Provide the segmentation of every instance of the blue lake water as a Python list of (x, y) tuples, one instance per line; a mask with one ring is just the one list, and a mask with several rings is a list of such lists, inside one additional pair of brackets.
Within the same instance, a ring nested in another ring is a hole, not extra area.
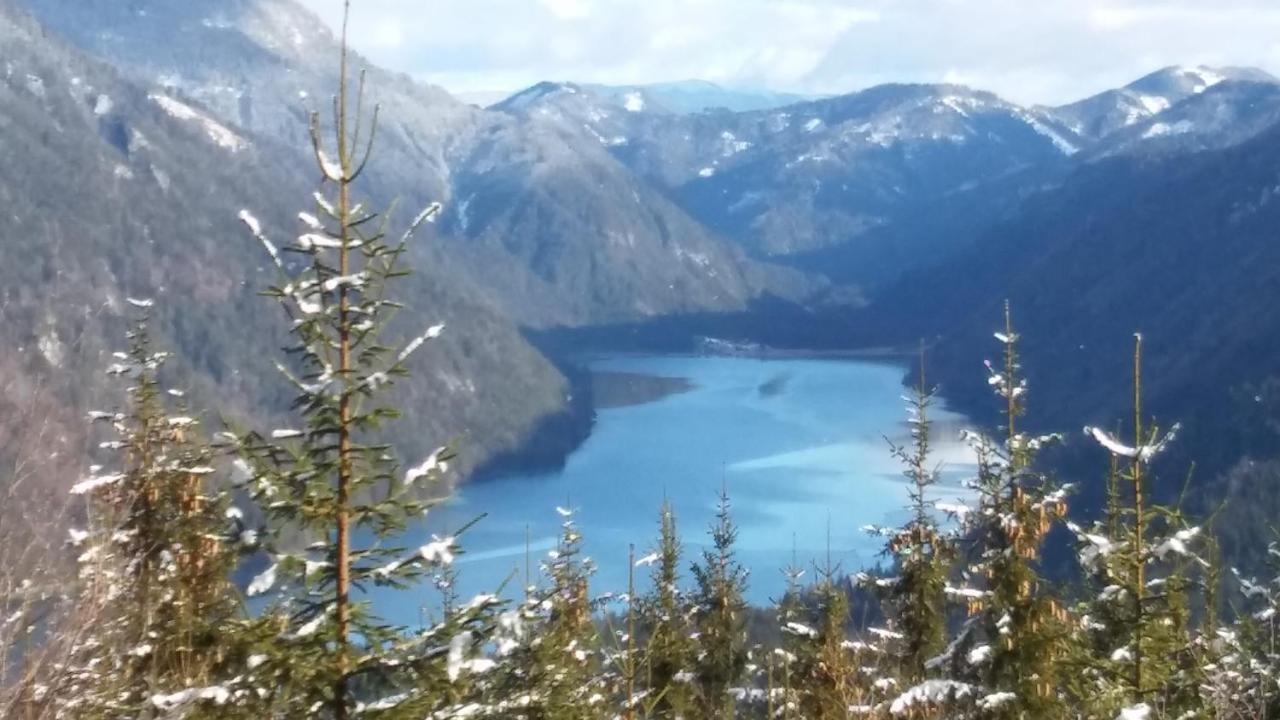
[[(605, 358), (592, 363), (593, 370), (685, 378), (694, 384), (693, 390), (645, 404), (599, 410), (595, 430), (558, 473), (514, 475), (463, 486), (451, 502), (432, 510), (424, 526), (413, 528), (408, 545), (425, 543), (433, 532), (445, 534), (484, 513), (486, 517), (463, 535), (459, 585), (464, 595), (493, 590), (510, 577), (509, 595), (523, 587), (527, 557), (535, 573), (555, 543), (562, 519), (555, 508), (572, 507), (588, 554), (598, 566), (591, 593), (626, 591), (628, 546), (634, 544), (639, 558), (655, 545), (659, 508), (665, 496), (673, 503), (689, 563), (706, 547), (721, 484), (727, 486), (739, 531), (738, 558), (750, 571), (750, 600), (761, 603), (778, 596), (784, 586), (782, 570), (795, 557), (806, 567), (828, 555), (849, 572), (878, 562), (881, 544), (861, 531), (867, 524), (893, 524), (904, 518), (907, 495), (901, 467), (891, 456), (887, 439), (906, 441), (903, 367), (892, 363), (842, 359), (769, 359), (663, 356)], [(934, 410), (936, 448), (944, 479), (934, 490), (937, 501), (963, 496), (960, 481), (972, 471), (971, 458), (957, 438), (963, 419), (938, 404)], [(379, 610), (395, 622), (414, 623), (422, 607), (435, 604), (431, 590), (420, 593), (376, 593)], [(641, 589), (648, 586), (646, 567), (636, 574)]]

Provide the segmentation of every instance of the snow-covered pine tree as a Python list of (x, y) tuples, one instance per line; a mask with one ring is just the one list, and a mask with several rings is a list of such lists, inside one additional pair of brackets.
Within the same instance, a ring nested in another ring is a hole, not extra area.
[(870, 694), (861, 677), (862, 657), (861, 646), (848, 641), (847, 628), (850, 607), (845, 575), (828, 560), (818, 569), (817, 580), (809, 590), (810, 603), (802, 605), (807, 611), (807, 622), (787, 622), (783, 631), (795, 639), (792, 652), (796, 657), (791, 681), (798, 697), (798, 713), (791, 716), (805, 720), (844, 720), (850, 716), (850, 708), (866, 706)]
[(738, 531), (732, 519), (728, 490), (721, 488), (716, 519), (710, 529), (712, 547), (703, 551), (702, 561), (692, 566), (696, 587), (692, 597), (694, 630), (697, 634), (699, 650), (693, 669), (699, 711), (697, 716), (709, 720), (730, 720), (735, 715), (735, 692), (745, 677), (749, 656), (747, 644), (745, 598), (747, 572), (736, 560), (734, 547)]
[(551, 551), (541, 569), (548, 584), (544, 587), (532, 587), (523, 605), (505, 620), (507, 627), (516, 629), (505, 653), (501, 680), (488, 707), (501, 711), (496, 717), (513, 720), (593, 720), (606, 716), (608, 689), (602, 675), (598, 654), (598, 640), (593, 618), (593, 604), (589, 595), (589, 581), (594, 569), (594, 562), (582, 555), (582, 538), (570, 509), (556, 508), (562, 519), (562, 529), (556, 548)]
[(1070, 710), (1060, 690), (1059, 672), (1072, 633), (1066, 610), (1047, 587), (1038, 567), (1048, 531), (1065, 518), (1068, 487), (1060, 487), (1036, 467), (1036, 457), (1043, 447), (1060, 439), (1057, 435), (1031, 436), (1021, 430), (1019, 422), (1026, 412), (1027, 381), (1022, 376), (1017, 347), (1020, 337), (1013, 327), (1011, 310), (1006, 302), (1003, 330), (994, 334), (1002, 346), (1003, 359), (998, 367), (988, 361), (990, 384), (1002, 402), (1004, 439), (1000, 444), (979, 433), (966, 433), (977, 460), (978, 474), (974, 484), (978, 494), (976, 510), (942, 507), (959, 516), (974, 559), (958, 587), (948, 587), (948, 594), (967, 604), (969, 619), (944, 662), (957, 670), (956, 677), (976, 685), (982, 694), (976, 705), (977, 716), (1013, 720), (1024, 717), (1065, 718)]
[(935, 393), (926, 383), (925, 363), (921, 355), (918, 383), (909, 401), (908, 416), (911, 438), (911, 446), (892, 445), (892, 452), (904, 466), (904, 474), (909, 481), (909, 520), (889, 537), (886, 553), (894, 559), (898, 577), (890, 584), (876, 586), (886, 590), (887, 615), (894, 620), (894, 629), (902, 635), (897, 652), (902, 678), (908, 682), (920, 682), (925, 678), (928, 661), (942, 649), (945, 641), (944, 594), (946, 577), (955, 551), (953, 539), (940, 528), (934, 516), (929, 490), (937, 481), (937, 468), (932, 465), (931, 450), (932, 423), (929, 414)]
[(811, 618), (805, 603), (805, 588), (801, 582), (806, 573), (799, 564), (793, 547), (792, 561), (783, 571), (785, 587), (781, 600), (777, 602), (777, 619), (780, 641), (770, 657), (767, 669), (768, 674), (769, 716), (787, 720), (800, 717), (803, 676), (807, 668), (816, 663), (816, 649), (813, 643), (816, 633), (809, 625)]
[[(435, 324), (396, 350), (384, 345), (384, 334), (399, 305), (387, 296), (394, 280), (408, 273), (401, 261), (414, 234), (441, 211), (438, 203), (425, 208), (397, 238), (389, 234), (386, 220), (355, 201), (354, 192), (370, 157), (379, 111), (364, 117), (364, 79), (354, 91), (348, 78), (345, 5), (333, 141), (325, 142), (318, 112), (310, 120), (314, 156), (323, 180), (313, 211), (298, 215), (304, 231), (280, 251), (248, 210), (240, 218), (267, 251), (281, 278), (267, 293), (279, 302), (291, 323), (292, 345), (278, 368), (296, 392), (297, 425), (268, 432), (232, 432), (253, 499), (270, 515), (272, 564), (249, 585), (250, 595), (261, 595), (278, 586), (281, 592), (264, 616), (275, 624), (274, 636), (262, 642), (250, 682), (270, 692), (275, 714), (291, 717), (393, 716), (449, 704), (440, 687), (459, 671), (448, 663), (470, 645), (480, 645), (497, 603), (486, 596), (466, 604), (440, 624), (411, 635), (379, 618), (354, 592), (373, 584), (405, 589), (452, 559), (458, 551), (456, 537), (437, 538), (415, 550), (395, 545), (410, 518), (420, 517), (428, 506), (423, 486), (438, 480), (450, 456), (443, 447), (410, 468), (399, 466), (393, 449), (377, 441), (379, 431), (399, 414), (386, 396), (395, 380), (407, 374), (414, 355), (444, 330)], [(281, 542), (300, 533), (312, 543), (302, 548)]]
[(682, 552), (675, 513), (669, 501), (664, 500), (660, 513), (660, 531), (658, 547), (653, 554), (641, 559), (641, 564), (651, 565), (651, 590), (638, 604), (640, 628), (648, 637), (645, 649), (644, 677), (651, 709), (651, 716), (658, 720), (693, 717), (692, 669), (697, 650), (691, 635), (692, 629), (689, 620), (687, 602), (679, 587)]
[(1234, 572), (1242, 602), (1237, 603), (1237, 619), (1231, 626), (1207, 628), (1201, 640), (1208, 656), (1206, 665), (1205, 704), (1212, 717), (1235, 720), (1280, 717), (1280, 542), (1272, 541), (1266, 548), (1270, 577), (1262, 579), (1242, 576), (1238, 570)]
[(225, 705), (231, 692), (220, 684), (232, 646), (225, 629), (240, 615), (239, 595), (228, 577), (238, 555), (225, 513), (227, 496), (212, 483), (214, 452), (201, 435), (198, 421), (187, 413), (180, 390), (163, 390), (159, 372), (169, 354), (153, 350), (149, 333), (149, 301), (129, 300), (144, 312), (129, 334), (130, 351), (118, 354), (107, 373), (128, 383), (126, 406), (117, 412), (91, 412), (91, 420), (111, 427), (115, 437), (100, 446), (118, 458), (114, 469), (97, 467), (71, 491), (88, 499), (88, 528), (71, 531), (72, 543), (80, 554), (82, 605), (96, 606), (95, 618), (73, 650), (69, 685), (49, 693), (63, 718), (150, 718), (181, 708), (192, 714), (197, 704)]
[(932, 677), (931, 662), (946, 646), (946, 584), (956, 552), (954, 536), (937, 523), (929, 489), (938, 482), (938, 470), (931, 458), (932, 423), (929, 412), (936, 392), (927, 384), (924, 355), (922, 351), (917, 381), (907, 405), (911, 439), (907, 447), (890, 442), (892, 454), (902, 463), (909, 486), (908, 520), (899, 528), (868, 528), (886, 540), (885, 555), (892, 559), (895, 577), (878, 577), (860, 573), (859, 581), (879, 597), (889, 628), (870, 628), (886, 658), (885, 674), (871, 682), (882, 707), (893, 715), (913, 713), (913, 717), (922, 717), (972, 694), (971, 686), (948, 678)]
[(1069, 524), (1079, 541), (1079, 558), (1096, 594), (1085, 597), (1077, 611), (1083, 637), (1079, 654), (1065, 678), (1079, 710), (1096, 717), (1113, 717), (1123, 712), (1129, 717), (1200, 717), (1204, 711), (1200, 689), (1204, 681), (1193, 641), (1189, 610), (1196, 577), (1202, 575), (1206, 563), (1196, 554), (1202, 530), (1189, 524), (1179, 508), (1152, 503), (1154, 476), (1150, 464), (1173, 440), (1179, 427), (1175, 424), (1167, 433), (1145, 421), (1142, 404), (1142, 335), (1136, 334), (1133, 361), (1133, 441), (1130, 446), (1100, 428), (1088, 427), (1084, 431), (1114, 457), (1115, 505), (1105, 520), (1088, 530)]

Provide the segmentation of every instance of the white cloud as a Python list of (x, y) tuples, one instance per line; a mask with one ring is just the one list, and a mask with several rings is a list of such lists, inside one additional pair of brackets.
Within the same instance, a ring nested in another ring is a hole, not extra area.
[(578, 20), (591, 16), (592, 6), (591, 0), (540, 0), (541, 4), (551, 11), (553, 15), (563, 20)]
[[(933, 0), (459, 0), (431, 3), (425, 12), (422, 0), (357, 0), (352, 21), (353, 44), (377, 62), (460, 92), (518, 89), (541, 80), (627, 83), (700, 78), (725, 83), (818, 93), (846, 92), (882, 82), (958, 80), (1025, 102), (1063, 102), (1124, 83), (1161, 66), (1175, 64), (1252, 64), (1280, 72), (1280, 5), (1273, 0)], [(342, 0), (301, 0), (335, 25)]]

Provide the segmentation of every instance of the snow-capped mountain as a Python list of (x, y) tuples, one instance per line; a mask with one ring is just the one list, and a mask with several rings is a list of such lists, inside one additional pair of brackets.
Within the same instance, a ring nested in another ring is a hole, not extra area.
[(562, 92), (571, 94), (585, 91), (595, 102), (612, 110), (621, 110), (632, 113), (689, 114), (719, 110), (742, 112), (772, 109), (807, 101), (813, 99), (798, 94), (746, 89), (729, 89), (707, 81), (690, 80), (678, 82), (635, 85), (580, 84), (569, 82), (543, 82), (513, 94), (490, 106), (499, 110), (517, 110), (550, 93)]
[(1247, 140), (1280, 122), (1280, 83), (1273, 81), (1233, 81), (1220, 82), (1173, 105), (1160, 113), (1115, 131), (1098, 142), (1089, 152), (1090, 157), (1102, 157), (1122, 153), (1147, 152), (1171, 153), (1229, 147)]
[(1151, 119), (1188, 99), (1200, 94), (1225, 81), (1235, 81), (1261, 83), (1277, 83), (1276, 79), (1263, 71), (1251, 68), (1213, 68), (1200, 66), (1196, 67), (1168, 67), (1147, 75), (1121, 88), (1110, 90), (1074, 103), (1054, 108), (1041, 108), (1042, 112), (1056, 118), (1081, 137), (1093, 141), (1098, 141), (1115, 132)]
[(677, 82), (624, 86), (602, 85), (586, 85), (585, 87), (596, 95), (633, 111), (653, 111), (686, 114), (718, 109), (739, 112), (773, 109), (814, 99), (797, 94), (747, 88), (729, 88), (704, 80), (687, 80)]
[(887, 256), (904, 252), (873, 240), (903, 221), (915, 221), (925, 208), (977, 190), (990, 182), (1005, 183), (1025, 172), (1060, 168), (1081, 148), (1077, 136), (1050, 116), (1015, 106), (993, 95), (957, 86), (882, 86), (851, 95), (790, 105), (784, 108), (740, 113), (717, 111), (689, 114), (635, 112), (580, 85), (539, 85), (495, 107), (507, 113), (558, 124), (566, 132), (585, 132), (632, 170), (670, 194), (695, 217), (718, 232), (738, 240), (758, 258), (785, 255), (844, 245), (865, 247), (866, 256), (846, 258), (846, 265), (868, 271), (850, 278), (868, 282), (897, 262)]

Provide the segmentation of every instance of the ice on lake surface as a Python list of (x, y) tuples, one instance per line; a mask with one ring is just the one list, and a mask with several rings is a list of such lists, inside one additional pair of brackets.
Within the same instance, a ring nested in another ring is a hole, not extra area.
[[(452, 501), (432, 511), (425, 526), (414, 528), (405, 544), (413, 547), (487, 513), (461, 540), (465, 553), (457, 562), (462, 595), (493, 591), (508, 579), (507, 596), (523, 588), (527, 555), (534, 574), (555, 543), (562, 519), (556, 507), (572, 507), (588, 554), (598, 566), (591, 593), (626, 592), (628, 545), (634, 543), (637, 557), (646, 556), (656, 541), (659, 508), (665, 496), (675, 508), (685, 549), (686, 568), (709, 543), (707, 528), (713, 519), (722, 482), (727, 487), (739, 529), (738, 560), (751, 570), (749, 599), (760, 604), (778, 596), (783, 587), (782, 570), (795, 558), (806, 568), (828, 556), (828, 531), (831, 558), (849, 572), (878, 563), (881, 543), (861, 530), (868, 524), (894, 524), (903, 519), (907, 494), (901, 466), (891, 456), (887, 439), (907, 441), (902, 365), (864, 360), (664, 356), (608, 358), (592, 362), (593, 370), (690, 379), (695, 389), (649, 403), (601, 410), (590, 438), (570, 456), (562, 472), (512, 476), (466, 485)], [(945, 410), (940, 399), (934, 407), (936, 461), (943, 469), (943, 480), (933, 498), (943, 502), (964, 494), (960, 482), (973, 472), (972, 458), (958, 438), (963, 419)], [(437, 604), (437, 592), (426, 586), (420, 593), (375, 593), (379, 609), (396, 622), (415, 623), (421, 608)], [(648, 568), (637, 569), (638, 590), (648, 588)]]

